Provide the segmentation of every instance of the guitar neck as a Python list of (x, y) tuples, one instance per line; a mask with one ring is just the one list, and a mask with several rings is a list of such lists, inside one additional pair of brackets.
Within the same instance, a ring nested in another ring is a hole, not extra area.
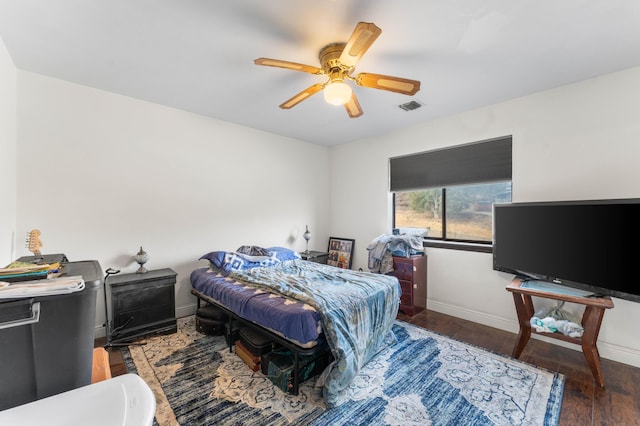
[(41, 248), (42, 244), (39, 237), (40, 237), (41, 233), (39, 230), (35, 229), (29, 232), (28, 237), (27, 244), (27, 248), (32, 252), (34, 256), (41, 256)]

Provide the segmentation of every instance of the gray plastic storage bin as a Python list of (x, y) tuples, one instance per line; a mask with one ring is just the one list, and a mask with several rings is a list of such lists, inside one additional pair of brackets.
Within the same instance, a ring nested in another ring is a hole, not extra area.
[[(16, 321), (19, 324), (0, 329), (0, 410), (9, 408), (90, 384), (91, 380), (96, 310), (96, 302), (98, 291), (103, 284), (102, 271), (98, 262), (93, 260), (64, 263), (60, 271), (68, 276), (82, 275), (86, 287), (82, 291), (61, 295), (0, 300), (0, 325)], [(39, 318), (37, 322), (27, 323), (35, 310), (39, 310)]]

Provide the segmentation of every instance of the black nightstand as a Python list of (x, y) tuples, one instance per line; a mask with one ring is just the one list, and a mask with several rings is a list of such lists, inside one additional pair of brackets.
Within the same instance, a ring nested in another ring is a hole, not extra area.
[(305, 260), (306, 260), (322, 264), (326, 264), (327, 262), (328, 256), (328, 252), (310, 251), (307, 252), (305, 251), (299, 253), (304, 261)]
[(110, 276), (105, 284), (110, 288), (111, 296), (112, 330), (111, 341), (116, 342), (129, 340), (151, 334), (169, 334), (177, 331), (177, 324), (175, 314), (175, 286), (177, 273), (169, 268), (157, 270), (151, 270), (146, 273), (132, 273)]

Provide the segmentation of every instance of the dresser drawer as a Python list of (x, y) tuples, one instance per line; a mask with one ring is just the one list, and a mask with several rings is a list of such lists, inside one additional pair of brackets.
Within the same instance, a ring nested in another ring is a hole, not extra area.
[(117, 327), (122, 326), (123, 330), (121, 334), (126, 334), (131, 329), (158, 323), (165, 321), (175, 321), (175, 312), (170, 304), (163, 306), (150, 306), (128, 311), (119, 311), (114, 318), (114, 323)]
[(426, 308), (427, 294), (426, 288), (427, 264), (427, 258), (425, 254), (421, 256), (401, 257), (393, 256), (393, 271), (389, 273), (394, 276), (399, 280), (402, 291), (399, 310), (410, 316), (414, 315), (415, 312)]
[(161, 306), (167, 306), (171, 307), (174, 299), (174, 286), (169, 287), (131, 288), (127, 292), (114, 293), (113, 298), (119, 312), (124, 313)]
[(399, 280), (403, 280), (412, 281), (414, 272), (414, 266), (412, 262), (408, 262), (398, 261), (397, 258), (394, 258), (394, 268), (393, 275), (397, 277)]

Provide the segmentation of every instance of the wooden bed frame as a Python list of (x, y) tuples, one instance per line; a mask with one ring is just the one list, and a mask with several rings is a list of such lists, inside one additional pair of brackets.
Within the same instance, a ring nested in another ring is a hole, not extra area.
[(234, 320), (245, 326), (255, 329), (264, 334), (268, 335), (271, 339), (292, 352), (294, 357), (293, 381), (292, 386), (291, 393), (298, 396), (300, 381), (299, 383), (300, 355), (309, 356), (327, 350), (328, 344), (324, 339), (316, 345), (310, 348), (304, 348), (279, 335), (267, 328), (243, 318), (237, 314), (210, 297), (192, 288), (191, 293), (197, 297), (197, 308), (201, 307), (201, 301), (211, 304), (219, 308), (227, 314), (229, 319), (227, 327), (226, 335), (229, 346), (229, 351), (232, 352), (234, 343), (231, 337)]

